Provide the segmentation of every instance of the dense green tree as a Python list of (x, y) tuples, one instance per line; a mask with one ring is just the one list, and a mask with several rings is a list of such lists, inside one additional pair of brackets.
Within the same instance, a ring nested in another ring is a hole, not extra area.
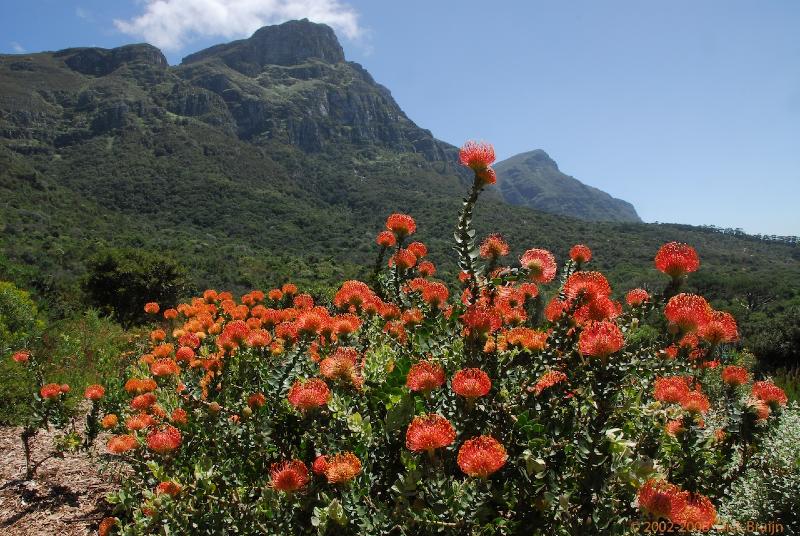
[(87, 279), (84, 286), (88, 298), (93, 304), (114, 317), (121, 323), (128, 326), (144, 321), (145, 315), (143, 309), (145, 302), (156, 301), (163, 306), (173, 305), (190, 287), (185, 268), (169, 257), (139, 249), (109, 249), (99, 253), (89, 261)]

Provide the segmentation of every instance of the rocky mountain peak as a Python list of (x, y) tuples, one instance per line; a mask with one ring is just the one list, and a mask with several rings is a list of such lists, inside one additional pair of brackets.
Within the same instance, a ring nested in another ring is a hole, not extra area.
[(184, 65), (217, 58), (230, 67), (252, 77), (269, 65), (289, 66), (301, 64), (313, 59), (332, 64), (345, 62), (344, 52), (333, 30), (327, 25), (314, 23), (305, 19), (286, 22), (278, 25), (262, 27), (249, 38), (211, 47), (185, 57), (182, 61)]
[(70, 68), (83, 74), (101, 76), (109, 74), (125, 64), (139, 63), (162, 68), (168, 68), (168, 61), (159, 49), (149, 44), (143, 43), (127, 45), (111, 49), (95, 47), (83, 48), (74, 48), (62, 50), (56, 53), (55, 57), (62, 58)]

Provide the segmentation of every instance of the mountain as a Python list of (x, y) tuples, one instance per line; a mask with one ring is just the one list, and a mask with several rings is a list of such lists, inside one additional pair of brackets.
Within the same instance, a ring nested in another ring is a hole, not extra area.
[[(455, 220), (472, 175), (457, 163), (457, 148), (438, 140), (406, 116), (386, 88), (375, 82), (362, 66), (346, 60), (331, 28), (306, 21), (294, 21), (258, 30), (251, 38), (209, 48), (186, 57), (180, 65), (170, 66), (158, 49), (143, 43), (111, 49), (74, 48), (53, 52), (0, 56), (0, 279), (12, 279), (55, 307), (81, 307), (88, 258), (110, 248), (136, 248), (170, 256), (186, 267), (196, 286), (241, 290), (267, 287), (290, 279), (323, 296), (342, 278), (367, 277), (376, 252), (374, 237), (392, 211), (412, 214), (443, 280), (457, 272), (451, 240)], [(504, 181), (528, 192), (506, 169), (538, 169), (550, 179), (560, 172), (545, 154), (533, 152), (537, 164), (499, 165), (499, 188), (483, 193), (474, 217), (478, 233), (501, 232), (513, 246), (512, 260), (526, 248), (543, 246), (564, 260), (572, 243), (587, 243), (596, 254), (591, 266), (607, 272), (619, 294), (634, 286), (663, 284), (663, 277), (652, 268), (652, 257), (661, 244), (674, 239), (690, 243), (699, 250), (704, 266), (691, 283), (720, 306), (754, 319), (744, 331), (753, 333), (800, 301), (800, 247), (689, 226), (635, 223), (632, 209), (627, 221), (588, 222), (577, 204), (566, 217), (504, 202)], [(598, 209), (595, 218), (616, 219)]]
[(500, 162), (495, 165), (498, 178), (498, 187), (503, 199), (510, 204), (524, 206), (546, 212), (571, 216), (586, 220), (605, 221), (636, 222), (641, 221), (633, 206), (628, 202), (615, 198), (600, 190), (584, 184), (576, 179), (560, 171), (556, 162), (542, 149), (518, 154)]

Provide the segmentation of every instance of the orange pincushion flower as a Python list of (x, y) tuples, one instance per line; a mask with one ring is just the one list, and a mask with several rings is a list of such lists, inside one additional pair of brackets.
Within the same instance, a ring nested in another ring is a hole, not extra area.
[(583, 329), (579, 336), (579, 349), (581, 354), (601, 358), (606, 357), (620, 350), (624, 344), (624, 338), (621, 330), (616, 324), (606, 321), (590, 321)]
[(277, 490), (289, 493), (296, 491), (304, 487), (309, 482), (309, 474), (307, 466), (300, 460), (295, 459), (272, 464), (270, 468), (271, 486)]
[(142, 411), (147, 409), (156, 403), (157, 399), (156, 395), (150, 392), (136, 396), (132, 399), (131, 404), (131, 408)]
[(496, 259), (509, 254), (510, 248), (508, 244), (500, 234), (492, 234), (487, 236), (481, 244), (479, 251), (481, 257), (485, 259)]
[(173, 497), (178, 495), (182, 490), (182, 486), (176, 482), (170, 481), (165, 481), (158, 484), (155, 490), (156, 495), (165, 494)]
[(180, 408), (175, 408), (172, 412), (170, 416), (170, 420), (173, 424), (182, 425), (186, 424), (188, 420), (188, 414), (184, 409)]
[(782, 405), (783, 406), (787, 404), (788, 399), (783, 389), (782, 389), (770, 381), (758, 381), (753, 384), (752, 389), (752, 395), (756, 398), (772, 406)]
[(105, 393), (105, 389), (102, 385), (94, 384), (86, 387), (84, 395), (85, 398), (92, 401), (99, 401), (103, 397)]
[(21, 350), (12, 354), (12, 360), (18, 363), (23, 364), (27, 363), (30, 358), (30, 352), (26, 350)]
[(570, 301), (580, 297), (587, 301), (592, 301), (600, 297), (609, 297), (611, 294), (611, 288), (609, 282), (602, 273), (594, 271), (582, 271), (576, 272), (569, 276), (564, 286), (564, 294)]
[(571, 259), (576, 263), (580, 264), (585, 263), (590, 261), (592, 257), (592, 253), (590, 249), (586, 245), (578, 244), (573, 246), (570, 250), (569, 254)]
[(149, 335), (150, 340), (154, 342), (161, 342), (166, 339), (166, 334), (164, 330), (160, 329), (156, 329), (152, 331), (151, 331)]
[(172, 320), (176, 318), (177, 318), (178, 314), (177, 310), (173, 308), (168, 308), (170, 309), (165, 310), (163, 314), (164, 318), (168, 320)]
[(544, 314), (546, 319), (550, 322), (555, 322), (560, 319), (567, 309), (569, 304), (565, 301), (559, 300), (557, 296), (550, 300), (544, 310)]
[(668, 377), (657, 378), (655, 382), (654, 393), (654, 398), (659, 401), (669, 403), (680, 403), (689, 392), (689, 382), (687, 378), (682, 376), (672, 376)]
[(696, 493), (688, 494), (686, 504), (670, 518), (674, 522), (692, 530), (707, 531), (714, 525), (717, 517), (716, 510), (714, 506), (708, 497)]
[(344, 281), (341, 287), (334, 297), (333, 302), (334, 306), (340, 309), (348, 307), (358, 310), (362, 308), (366, 305), (375, 302), (377, 298), (373, 292), (365, 283), (355, 280)]
[(749, 376), (748, 370), (743, 367), (732, 365), (728, 365), (722, 370), (721, 375), (722, 380), (726, 385), (737, 386), (747, 383)]
[(147, 444), (149, 449), (159, 454), (167, 454), (172, 452), (180, 446), (182, 439), (181, 432), (173, 426), (167, 425), (161, 429), (150, 432), (147, 437)]
[(105, 415), (101, 421), (101, 426), (105, 429), (109, 429), (114, 427), (118, 425), (119, 420), (117, 414), (109, 414)]
[(683, 421), (679, 419), (674, 419), (676, 420), (671, 420), (666, 424), (665, 429), (666, 433), (671, 437), (675, 437), (685, 432), (685, 428), (683, 425)]
[(495, 161), (495, 152), (493, 146), (488, 143), (469, 140), (459, 149), (459, 161), (461, 165), (468, 167), (477, 173), (484, 171)]
[(462, 316), (460, 317), (465, 327), (467, 334), (474, 337), (485, 336), (498, 330), (502, 324), (502, 318), (498, 313), (496, 309), (478, 304), (470, 306)]
[(455, 393), (466, 398), (475, 398), (483, 396), (489, 393), (492, 384), (488, 375), (483, 371), (477, 368), (470, 368), (457, 371), (452, 378), (452, 388)]
[(532, 388), (528, 388), (537, 396), (540, 395), (542, 391), (562, 382), (567, 381), (567, 375), (560, 371), (548, 371), (540, 377)]
[(314, 473), (319, 475), (324, 474), (327, 468), (327, 456), (323, 455), (319, 455), (312, 464), (312, 470)]
[(152, 391), (157, 388), (156, 382), (151, 378), (140, 379), (138, 378), (131, 378), (126, 383), (124, 389), (130, 394), (140, 394)]
[(388, 216), (386, 223), (386, 228), (394, 234), (399, 240), (414, 233), (416, 229), (416, 225), (415, 221), (411, 216), (398, 213)]
[(126, 428), (131, 431), (137, 431), (142, 430), (151, 426), (155, 424), (153, 417), (148, 414), (144, 413), (134, 415), (130, 416), (126, 421)]
[(406, 447), (410, 450), (417, 452), (427, 451), (430, 452), (436, 449), (448, 446), (454, 442), (456, 434), (455, 430), (450, 422), (445, 418), (437, 414), (430, 414), (422, 416), (418, 416), (414, 418), (407, 429), (406, 438)]
[(252, 409), (260, 408), (264, 406), (266, 402), (266, 396), (262, 393), (256, 393), (249, 396), (247, 402), (248, 406)]
[(683, 409), (694, 414), (702, 414), (707, 412), (710, 407), (710, 403), (707, 397), (702, 393), (698, 391), (692, 391), (687, 393), (680, 402)]
[(399, 249), (389, 260), (389, 266), (396, 266), (402, 270), (406, 270), (416, 266), (417, 258), (412, 252), (407, 249)]
[(765, 402), (761, 400), (755, 399), (748, 399), (748, 405), (750, 409), (755, 416), (757, 421), (765, 421), (769, 417), (771, 413), (771, 409), (769, 405)]
[(288, 394), (288, 401), (302, 412), (318, 408), (327, 404), (331, 395), (330, 390), (327, 385), (322, 379), (315, 378), (304, 381), (297, 380), (291, 387)]
[(445, 381), (445, 376), (443, 368), (437, 364), (426, 361), (421, 361), (411, 366), (407, 376), (406, 386), (412, 391), (428, 392), (443, 385)]
[(109, 536), (114, 526), (118, 523), (118, 519), (114, 517), (105, 517), (100, 523), (98, 529), (98, 536)]
[(688, 498), (688, 494), (675, 485), (665, 481), (661, 480), (650, 479), (642, 485), (637, 494), (638, 498), (639, 507), (655, 519), (661, 519), (674, 520), (679, 513), (685, 508)]
[(491, 436), (480, 436), (468, 440), (460, 447), (457, 458), (457, 462), (462, 471), (469, 476), (486, 478), (500, 469), (505, 465), (507, 458), (507, 454), (504, 446)]
[(283, 293), (292, 296), (290, 295), (295, 295), (298, 291), (298, 287), (295, 285), (291, 283), (284, 283), (286, 284), (282, 285), (281, 289)]
[(419, 273), (423, 277), (429, 277), (433, 276), (436, 272), (436, 267), (431, 261), (425, 261), (418, 264), (417, 269)]
[(376, 243), (380, 246), (386, 248), (393, 247), (396, 243), (396, 239), (394, 234), (390, 231), (381, 231), (376, 238)]
[(60, 384), (51, 383), (43, 386), (40, 390), (40, 396), (45, 399), (52, 400), (56, 399), (60, 396), (62, 392)]
[(516, 327), (506, 332), (505, 338), (508, 345), (515, 346), (519, 346), (529, 351), (534, 352), (540, 351), (545, 348), (548, 334), (544, 332), (525, 327)]
[(573, 317), (578, 324), (583, 324), (591, 320), (612, 320), (618, 317), (622, 312), (622, 305), (605, 296), (597, 296), (575, 310)]
[(114, 436), (108, 441), (107, 446), (108, 451), (114, 454), (121, 454), (137, 448), (138, 446), (138, 442), (134, 436), (125, 434), (127, 435), (118, 435)]
[(180, 374), (180, 368), (174, 359), (159, 359), (150, 366), (151, 373), (156, 377), (160, 377)]
[(156, 314), (159, 312), (160, 308), (158, 303), (154, 302), (148, 302), (150, 303), (146, 303), (144, 307), (144, 311), (149, 314)]
[(729, 313), (721, 311), (712, 311), (709, 320), (703, 325), (699, 327), (698, 332), (699, 336), (704, 340), (712, 344), (727, 343), (735, 342), (738, 338), (738, 330), (736, 321), (733, 316)]
[(407, 246), (407, 249), (415, 255), (419, 259), (424, 258), (428, 253), (427, 248), (424, 243), (416, 241), (412, 243)]
[(639, 306), (645, 302), (650, 300), (650, 295), (645, 289), (637, 288), (629, 291), (626, 295), (626, 301), (629, 306), (634, 307)]
[(704, 326), (711, 319), (711, 308), (707, 301), (702, 297), (697, 295), (685, 293), (681, 293), (669, 299), (664, 311), (665, 316), (669, 322), (685, 332), (692, 332)]
[(331, 456), (326, 458), (325, 467), (325, 474), (329, 482), (334, 484), (347, 482), (351, 480), (361, 472), (362, 464), (358, 457), (351, 452), (346, 452)]
[(271, 289), (268, 293), (268, 298), (273, 301), (278, 301), (282, 299), (283, 297), (283, 292), (279, 289)]
[(195, 351), (191, 347), (187, 346), (181, 346), (176, 353), (176, 359), (179, 361), (185, 361), (190, 362), (195, 356)]
[(532, 280), (539, 283), (548, 283), (554, 279), (557, 269), (555, 258), (549, 251), (541, 249), (528, 249), (520, 258), (520, 262), (521, 266), (529, 271), (529, 275)]
[(325, 377), (331, 379), (350, 379), (355, 371), (355, 365), (359, 358), (359, 354), (356, 348), (348, 347), (338, 347), (331, 356), (324, 359), (320, 362), (320, 373)]
[(686, 274), (696, 271), (699, 267), (700, 262), (697, 253), (694, 248), (686, 244), (675, 242), (671, 242), (661, 246), (655, 257), (655, 265), (658, 270), (669, 275), (674, 278), (678, 278)]

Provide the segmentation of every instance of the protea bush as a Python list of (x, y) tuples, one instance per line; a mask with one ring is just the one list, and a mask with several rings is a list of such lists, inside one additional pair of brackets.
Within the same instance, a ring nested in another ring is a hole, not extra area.
[[(414, 241), (416, 223), (410, 215), (392, 214), (376, 238), (378, 262), (369, 281), (344, 281), (331, 303), (322, 303), (292, 285), (237, 296), (212, 289), (173, 308), (147, 304), (154, 323), (147, 347), (116, 388), (94, 389), (91, 421), (99, 423), (107, 461), (125, 467), (122, 487), (109, 498), (116, 511), (100, 525), (101, 534), (625, 534), (647, 525), (651, 531), (707, 531), (717, 522), (719, 501), (748, 469), (787, 401), (784, 392), (769, 381), (756, 381), (733, 348), (738, 336), (734, 317), (711, 307), (703, 297), (680, 291), (687, 276), (701, 267), (697, 252), (687, 244), (668, 243), (655, 253), (655, 266), (665, 274), (663, 289), (613, 290), (603, 274), (591, 269), (592, 251), (578, 244), (560, 266), (551, 252), (533, 247), (517, 259), (508, 259), (510, 247), (499, 234), (478, 241), (470, 219), (483, 187), (496, 181), (490, 145), (470, 142), (461, 149), (460, 162), (474, 171), (474, 182), (459, 217), (454, 239), (462, 276), (456, 282), (439, 282), (425, 245)], [(64, 393), (41, 393), (40, 405), (59, 404)]]

